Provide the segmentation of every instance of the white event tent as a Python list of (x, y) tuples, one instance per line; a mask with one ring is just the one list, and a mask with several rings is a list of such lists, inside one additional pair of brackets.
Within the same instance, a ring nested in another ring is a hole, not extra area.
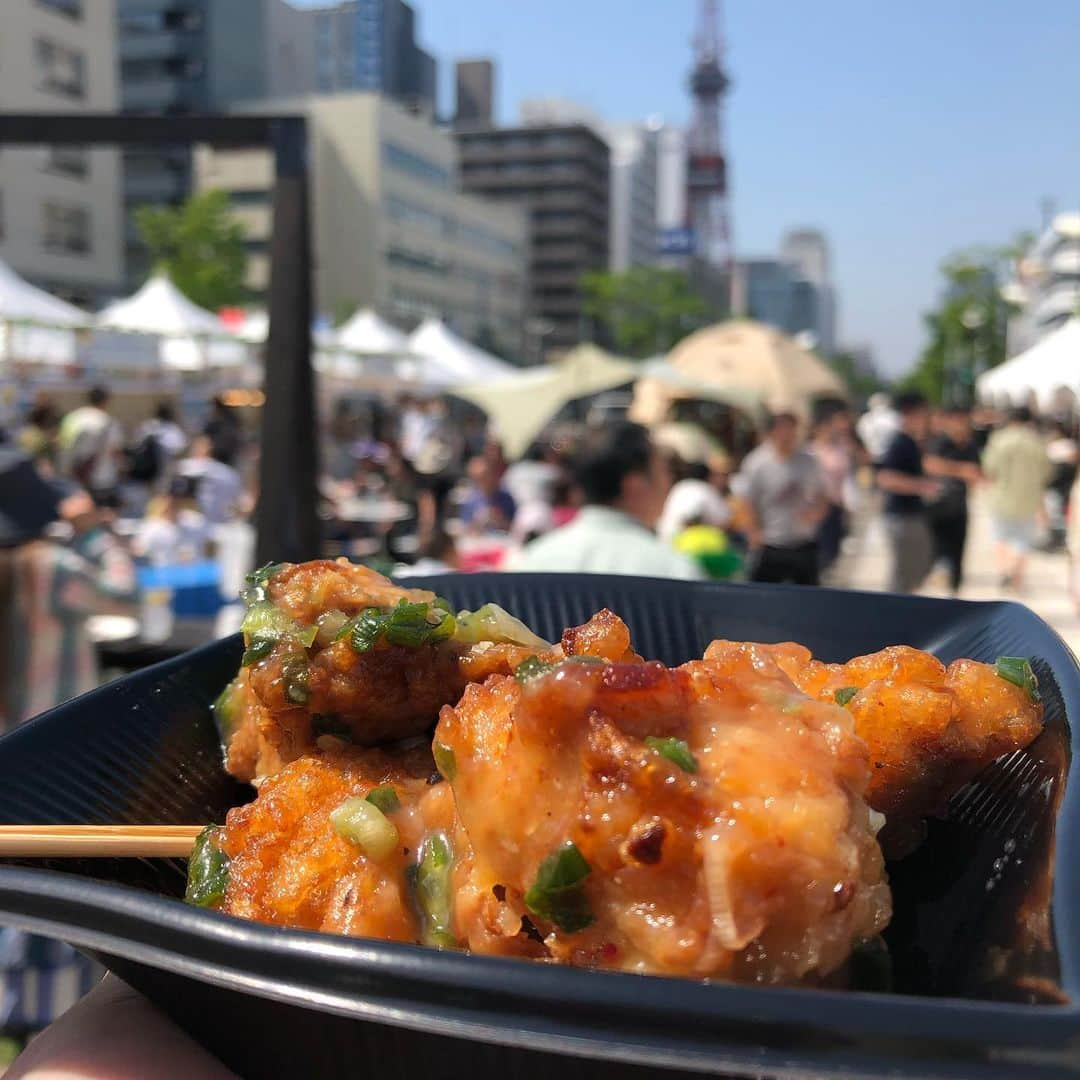
[(444, 388), (456, 385), (503, 380), (517, 374), (517, 369), (461, 338), (448, 328), (440, 319), (428, 318), (423, 321), (407, 339), (408, 349), (414, 358), (398, 366), (403, 375), (422, 385), (434, 388)]
[(244, 363), (245, 351), (239, 342), (230, 340), (217, 315), (191, 302), (163, 273), (156, 273), (132, 296), (109, 305), (98, 314), (97, 327), (102, 330), (158, 337), (157, 358), (161, 366), (175, 370), (198, 371), (209, 367), (236, 366)]
[(369, 308), (357, 310), (334, 334), (334, 342), (339, 348), (361, 355), (398, 356), (409, 353), (409, 341), (406, 335)]
[(1033, 396), (1040, 409), (1049, 410), (1057, 406), (1064, 390), (1072, 394), (1072, 405), (1080, 398), (1080, 318), (1072, 317), (1068, 321), (1030, 348), (980, 376), (976, 382), (980, 399), (995, 403), (1027, 404)]
[(0, 259), (0, 357), (10, 360), (37, 362), (51, 364), (70, 364), (76, 359), (75, 328), (87, 326), (91, 321), (91, 316), (77, 307), (57, 298), (27, 282)]

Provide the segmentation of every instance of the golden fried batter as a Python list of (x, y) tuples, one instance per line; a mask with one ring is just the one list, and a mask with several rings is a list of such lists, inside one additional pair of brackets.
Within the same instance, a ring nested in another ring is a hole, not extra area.
[[(421, 743), (411, 749), (387, 751), (346, 747), (297, 760), (263, 782), (256, 801), (231, 811), (215, 840), (229, 859), (227, 888), (220, 910), (248, 919), (290, 927), (419, 943), (431, 937), (413, 880), (425, 839), (435, 834), (444, 839), (451, 860), (446, 879), (450, 902), (447, 944), (455, 943), (477, 951), (518, 956), (543, 956), (543, 947), (522, 930), (522, 915), (488, 890), (479, 890), (472, 881), (472, 857), (467, 838), (457, 822), (451, 787), (438, 779), (429, 747)], [(373, 789), (391, 787), (398, 805), (384, 814), (397, 831), (399, 843), (392, 851), (375, 858), (336, 831), (330, 815), (350, 797), (365, 798)]]
[[(236, 778), (249, 781), (268, 775), (313, 748), (322, 734), (338, 735), (362, 746), (417, 734), (432, 726), (442, 705), (457, 700), (468, 680), (510, 670), (537, 650), (537, 646), (501, 641), (462, 642), (441, 632), (437, 624), (446, 614), (434, 606), (433, 592), (400, 588), (372, 570), (341, 559), (265, 568), (248, 587), (245, 667), (218, 706), (219, 724), (225, 736), (227, 768)], [(358, 650), (350, 628), (364, 612), (393, 613), (402, 604), (423, 606), (423, 610), (402, 643), (377, 632)]]
[(1042, 705), (1026, 690), (997, 675), (993, 666), (962, 658), (946, 667), (932, 655), (906, 646), (896, 646), (837, 665), (814, 661), (808, 649), (795, 643), (755, 646), (716, 640), (705, 653), (706, 663), (722, 663), (731, 654), (750, 648), (768, 653), (803, 691), (823, 701), (835, 701), (838, 690), (854, 720), (856, 733), (868, 743), (873, 770), (866, 798), (872, 807), (886, 816), (887, 825), (882, 837), (889, 855), (899, 855), (916, 843), (921, 835), (923, 818), (941, 811), (947, 799), (997, 757), (1028, 745), (1042, 730)]
[(648, 972), (788, 983), (838, 968), (854, 945), (877, 934), (888, 921), (891, 899), (863, 795), (870, 774), (865, 746), (855, 735), (850, 714), (835, 705), (812, 700), (798, 690), (765, 651), (749, 649), (718, 662), (683, 665), (565, 662), (525, 680), (499, 676), (468, 686), (458, 706), (443, 708), (435, 736), (436, 756), (451, 760), (457, 811), (474, 850), (476, 887), (499, 890), (515, 909), (524, 903), (554, 958), (566, 963)]

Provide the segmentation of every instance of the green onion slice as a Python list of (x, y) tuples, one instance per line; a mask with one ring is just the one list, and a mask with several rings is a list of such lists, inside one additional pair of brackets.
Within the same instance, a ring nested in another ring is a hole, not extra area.
[(225, 898), (229, 880), (229, 858), (217, 844), (218, 826), (208, 826), (196, 838), (188, 864), (188, 877), (184, 900), (191, 904), (209, 908), (217, 908)]
[(472, 612), (464, 610), (457, 614), (454, 639), (467, 645), (482, 642), (507, 643), (546, 651), (551, 648), (550, 644), (538, 636), (524, 623), (496, 604), (489, 603)]
[(245, 578), (245, 585), (241, 591), (241, 598), (245, 604), (250, 606), (258, 603), (265, 602), (269, 599), (269, 584), (273, 577), (285, 567), (285, 563), (268, 563), (263, 566), (247, 574)]
[(1040, 700), (1038, 682), (1028, 658), (1003, 656), (996, 659), (995, 672), (1000, 677), (1027, 691), (1032, 700), (1036, 702)]
[(538, 869), (534, 883), (526, 893), (525, 903), (530, 912), (553, 923), (564, 932), (574, 933), (584, 929), (595, 920), (582, 887), (592, 869), (574, 843), (568, 840), (563, 846), (543, 860)]
[(373, 649), (381, 641), (394, 645), (413, 648), (436, 644), (453, 636), (456, 624), (454, 616), (434, 604), (411, 603), (403, 599), (394, 607), (386, 610), (372, 607), (365, 609), (343, 626), (337, 636), (338, 640), (348, 640), (355, 652), (364, 653)]
[(665, 737), (647, 736), (644, 740), (647, 746), (688, 773), (696, 773), (699, 767), (696, 759), (685, 740), (674, 737)]
[(384, 814), (393, 812), (400, 809), (401, 804), (393, 786), (389, 785), (372, 788), (365, 797), (367, 801), (377, 807)]
[(433, 742), (432, 752), (438, 772), (446, 779), (452, 782), (456, 777), (457, 771), (456, 756), (452, 748), (438, 742)]
[(532, 656), (520, 663), (515, 670), (515, 676), (520, 684), (525, 685), (534, 679), (548, 674), (556, 669), (557, 664)]
[(344, 839), (354, 844), (366, 855), (377, 862), (385, 860), (397, 849), (399, 838), (397, 828), (389, 821), (376, 803), (366, 798), (349, 797), (331, 812), (330, 819), (336, 833)]
[(855, 697), (858, 692), (859, 687), (850, 686), (837, 689), (834, 694), (834, 699), (837, 704), (841, 706), (845, 706)]
[(414, 893), (421, 918), (423, 944), (443, 948), (453, 948), (459, 945), (451, 930), (452, 898), (450, 877), (453, 860), (452, 850), (446, 836), (437, 832), (429, 835), (423, 842), (413, 876)]
[(277, 643), (275, 639), (268, 637), (254, 637), (244, 652), (241, 661), (241, 666), (249, 666), (266, 658), (273, 650)]

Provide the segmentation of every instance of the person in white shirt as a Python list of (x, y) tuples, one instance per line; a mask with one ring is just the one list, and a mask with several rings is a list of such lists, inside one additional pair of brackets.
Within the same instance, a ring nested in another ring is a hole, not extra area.
[(177, 465), (177, 476), (194, 478), (197, 482), (197, 501), (202, 512), (211, 526), (233, 520), (243, 509), (244, 491), (240, 476), (236, 469), (212, 456), (211, 439), (204, 435), (196, 438), (192, 443), (190, 456)]
[(58, 436), (61, 469), (89, 491), (100, 505), (114, 504), (119, 478), (120, 455), (123, 447), (123, 432), (118, 422), (107, 411), (109, 392), (102, 387), (92, 387), (87, 396), (87, 404), (68, 413), (61, 422)]
[(876, 464), (883, 458), (894, 436), (900, 430), (900, 414), (893, 408), (889, 394), (878, 392), (871, 395), (868, 401), (868, 410), (860, 417), (855, 426), (857, 435), (870, 457), (872, 462)]
[(705, 462), (695, 462), (682, 466), (683, 477), (674, 484), (666, 499), (656, 530), (661, 539), (671, 542), (688, 527), (698, 524), (708, 525), (720, 529), (726, 528), (731, 522), (732, 512), (726, 500), (709, 478), (713, 470)]
[(198, 482), (192, 477), (177, 476), (172, 480), (167, 493), (152, 499), (132, 543), (132, 554), (153, 566), (165, 566), (201, 560), (208, 555), (211, 536), (209, 524), (198, 506), (196, 498)]
[(647, 429), (624, 420), (589, 433), (573, 473), (586, 502), (573, 521), (527, 544), (515, 558), (511, 568), (524, 571), (553, 571), (624, 574), (697, 580), (705, 575), (694, 561), (669, 547), (652, 532), (671, 486), (671, 476), (663, 455), (653, 446)]

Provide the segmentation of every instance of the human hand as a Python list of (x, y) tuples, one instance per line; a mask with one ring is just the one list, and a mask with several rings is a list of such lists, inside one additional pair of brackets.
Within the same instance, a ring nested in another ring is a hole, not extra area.
[(236, 1080), (236, 1076), (187, 1036), (148, 1001), (113, 975), (108, 975), (96, 988), (36, 1037), (5, 1073), (5, 1080)]

